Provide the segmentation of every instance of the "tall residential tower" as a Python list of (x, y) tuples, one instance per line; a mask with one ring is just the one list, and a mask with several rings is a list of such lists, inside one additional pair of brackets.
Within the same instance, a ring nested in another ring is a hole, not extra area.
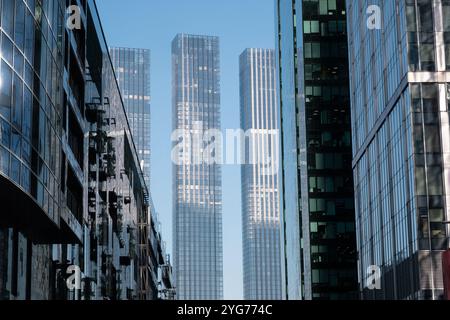
[(278, 66), (280, 91), (281, 128), (282, 218), (284, 293), (286, 299), (342, 299), (355, 298), (357, 290), (357, 265), (354, 204), (351, 158), (352, 154), (346, 26), (345, 1), (341, 0), (308, 1), (304, 0), (276, 0)]
[[(352, 108), (353, 150), (353, 164), (355, 180), (360, 290), (364, 299), (439, 299), (443, 296), (442, 253), (448, 246), (449, 227), (443, 223), (450, 218), (450, 133), (449, 129), (450, 87), (450, 0), (418, 0), (374, 1), (375, 6), (367, 7), (360, 1), (348, 0), (347, 5)], [(372, 265), (380, 268), (381, 274), (380, 290), (369, 290), (366, 285)]]
[[(241, 127), (251, 141), (247, 141), (244, 154), (247, 161), (242, 166), (241, 172), (242, 190), (243, 249), (244, 291), (244, 300), (281, 300), (280, 233), (279, 212), (278, 173), (278, 98), (276, 88), (276, 81), (275, 54), (273, 49), (247, 49), (240, 55), (240, 107)], [(271, 162), (262, 160), (272, 160)]]
[(184, 148), (184, 160), (173, 159), (173, 234), (175, 279), (178, 299), (223, 299), (222, 209), (222, 188), (220, 163), (205, 162), (207, 146), (211, 139), (201, 140), (212, 130), (220, 130), (221, 124), (220, 118), (219, 53), (219, 41), (218, 37), (178, 34), (172, 43), (173, 97), (173, 128), (175, 133), (180, 133), (179, 140), (174, 141), (174, 149), (181, 143)]
[(146, 184), (148, 189), (150, 189), (150, 182), (151, 170), (150, 166), (151, 160), (151, 147), (150, 143), (151, 137), (151, 121), (150, 98), (150, 50), (146, 49), (132, 48), (110, 48), (111, 57), (128, 119), (139, 156), (141, 166), (143, 170)]

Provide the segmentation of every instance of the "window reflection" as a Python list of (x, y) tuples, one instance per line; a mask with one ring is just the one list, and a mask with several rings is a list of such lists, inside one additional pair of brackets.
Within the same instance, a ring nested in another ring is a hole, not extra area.
[(11, 111), (12, 93), (12, 71), (10, 67), (3, 61), (2, 61), (0, 70), (1, 74), (1, 78), (0, 97), (0, 115), (4, 117), (4, 119), (9, 120)]

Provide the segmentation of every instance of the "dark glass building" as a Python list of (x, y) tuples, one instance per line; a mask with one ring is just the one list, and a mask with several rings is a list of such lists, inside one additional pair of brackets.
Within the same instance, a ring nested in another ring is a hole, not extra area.
[[(147, 214), (149, 205), (146, 187), (110, 58), (94, 0), (65, 1), (59, 0), (1, 0), (0, 5), (1, 11), (0, 40), (0, 201), (1, 205), (0, 226), (0, 299), (109, 299), (149, 299), (158, 296), (158, 282), (150, 278), (149, 271), (165, 261), (149, 259), (153, 229)], [(66, 22), (66, 5), (74, 4), (79, 12), (80, 23), (79, 27)]]
[(357, 263), (352, 168), (352, 151), (347, 46), (345, 0), (308, 1), (304, 0), (276, 0), (277, 56), (279, 80), (281, 126), (281, 207), (283, 294), (285, 299), (352, 299), (357, 297)]
[[(450, 144), (449, 121), (450, 95), (450, 0), (403, 0), (399, 1), (375, 1), (371, 11), (372, 19), (369, 24), (365, 5), (360, 1), (347, 1), (350, 73), (351, 81), (353, 152), (359, 261), (359, 277), (361, 296), (365, 299), (441, 299), (444, 292), (442, 265), (442, 254), (448, 247), (449, 227), (442, 222), (450, 220)], [(370, 290), (369, 271), (373, 266), (379, 269), (381, 276), (379, 290)]]

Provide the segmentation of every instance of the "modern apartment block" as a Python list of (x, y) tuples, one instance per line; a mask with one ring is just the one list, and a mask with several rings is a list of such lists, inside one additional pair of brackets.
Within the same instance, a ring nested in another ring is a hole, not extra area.
[[(450, 93), (450, 0), (420, 0), (374, 1), (375, 6), (368, 8), (365, 2), (348, 0), (347, 5), (350, 71), (351, 83), (353, 149), (359, 265), (359, 280), (362, 299), (441, 299), (444, 292), (442, 265), (442, 254), (448, 247), (449, 227), (444, 224), (450, 217), (450, 142), (449, 123)], [(374, 266), (381, 274), (379, 290), (370, 290), (372, 281), (369, 277)]]
[(195, 299), (206, 300), (223, 298), (222, 200), (221, 163), (206, 161), (212, 155), (206, 154), (208, 145), (214, 142), (206, 136), (210, 130), (220, 130), (220, 86), (219, 41), (218, 37), (181, 34), (177, 34), (172, 43), (173, 129), (178, 135), (174, 145), (174, 150), (182, 150), (181, 156), (173, 156), (173, 236), (175, 280), (178, 299)]
[(124, 104), (126, 112), (141, 163), (143, 169), (146, 185), (150, 190), (151, 160), (151, 147), (150, 143), (151, 137), (151, 121), (150, 98), (150, 50), (146, 49), (132, 48), (118, 48), (114, 47), (110, 49), (111, 57)]
[(357, 299), (357, 263), (354, 198), (353, 193), (351, 127), (347, 46), (345, 0), (308, 1), (304, 0), (276, 0), (277, 52), (281, 122), (281, 174), (281, 211), (283, 282), (283, 299)]
[(240, 108), (241, 128), (245, 133), (248, 140), (244, 150), (245, 160), (241, 168), (243, 239), (243, 262), (244, 300), (281, 300), (281, 261), (278, 178), (279, 140), (279, 115), (276, 79), (275, 52), (271, 49), (255, 49), (251, 48), (244, 51), (240, 56)]
[[(0, 110), (0, 196), (1, 204), (0, 229), (0, 299), (109, 299), (150, 299), (158, 296), (158, 281), (152, 278), (150, 270), (157, 264), (165, 264), (165, 259), (152, 260), (148, 257), (160, 248), (150, 246), (155, 231), (147, 214), (149, 205), (147, 191), (106, 43), (94, 0), (65, 1), (61, 0), (2, 0), (0, 4), (1, 9)], [(77, 6), (81, 24), (66, 23), (66, 7), (69, 3)]]

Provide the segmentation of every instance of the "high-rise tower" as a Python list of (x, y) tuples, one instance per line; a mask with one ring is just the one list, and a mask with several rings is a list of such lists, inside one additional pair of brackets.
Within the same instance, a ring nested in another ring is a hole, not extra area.
[(205, 161), (195, 161), (204, 157), (205, 144), (190, 143), (196, 136), (200, 139), (211, 130), (220, 130), (221, 124), (220, 118), (219, 53), (219, 41), (218, 37), (178, 34), (172, 43), (173, 93), (173, 129), (182, 133), (180, 138), (186, 146), (185, 152), (193, 156), (180, 162), (174, 161), (173, 172), (173, 223), (174, 265), (178, 299), (223, 299), (222, 210), (222, 195), (221, 168), (219, 163), (209, 163)]
[[(241, 126), (252, 143), (246, 143), (245, 148), (246, 161), (242, 166), (241, 172), (242, 190), (243, 248), (244, 292), (244, 300), (281, 300), (280, 226), (279, 218), (278, 167), (278, 150), (279, 144), (278, 137), (278, 98), (276, 88), (276, 81), (275, 54), (273, 49), (247, 49), (240, 55), (240, 108)], [(255, 155), (251, 161), (250, 155)]]
[(144, 173), (145, 181), (148, 189), (150, 190), (151, 162), (151, 121), (150, 98), (150, 50), (137, 48), (124, 48), (114, 47), (110, 49), (110, 53), (126, 112), (139, 157), (141, 166)]

